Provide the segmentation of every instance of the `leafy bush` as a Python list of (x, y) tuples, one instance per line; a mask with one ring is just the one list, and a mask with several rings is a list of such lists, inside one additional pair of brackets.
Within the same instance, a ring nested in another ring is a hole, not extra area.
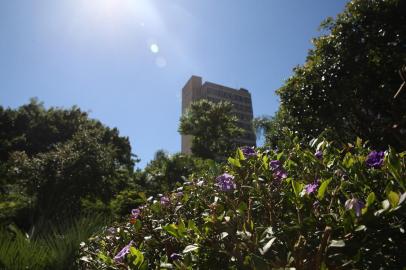
[(133, 210), (125, 223), (115, 223), (101, 234), (96, 235), (85, 245), (81, 247), (79, 262), (81, 269), (196, 269), (267, 269), (293, 266), (297, 269), (376, 269), (382, 267), (386, 269), (399, 269), (406, 266), (406, 259), (401, 248), (406, 244), (405, 229), (406, 212), (405, 208), (406, 188), (405, 152), (398, 154), (391, 148), (383, 152), (372, 151), (358, 138), (355, 144), (337, 148), (333, 143), (323, 140), (312, 140), (308, 146), (298, 143), (299, 139), (291, 137), (280, 150), (239, 148), (235, 157), (229, 159), (220, 176), (211, 172), (204, 173), (199, 177), (195, 176), (172, 192), (155, 199), (144, 197), (144, 205)]

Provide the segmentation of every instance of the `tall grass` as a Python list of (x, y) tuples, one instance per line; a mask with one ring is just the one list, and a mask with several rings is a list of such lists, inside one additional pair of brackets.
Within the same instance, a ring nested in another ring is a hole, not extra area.
[(43, 227), (38, 234), (30, 238), (25, 234), (14, 227), (4, 228), (0, 228), (0, 269), (8, 269), (12, 270), (25, 269), (75, 269), (75, 261), (80, 243), (87, 240), (92, 234), (96, 232), (109, 222), (108, 218), (101, 216), (85, 216), (70, 222), (54, 225), (50, 224)]

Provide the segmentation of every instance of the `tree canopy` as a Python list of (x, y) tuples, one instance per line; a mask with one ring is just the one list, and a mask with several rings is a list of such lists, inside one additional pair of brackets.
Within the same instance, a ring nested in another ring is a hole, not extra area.
[[(281, 100), (279, 112), (272, 121), (277, 121), (276, 126), (287, 126), (307, 139), (317, 136), (322, 133), (332, 139), (347, 141), (352, 141), (357, 136), (369, 140), (372, 146), (383, 148), (389, 144), (400, 150), (406, 149), (406, 115), (404, 111), (406, 107), (406, 93), (401, 93), (395, 100), (393, 97), (402, 82), (398, 71), (406, 62), (406, 2), (401, 0), (387, 0), (371, 1), (355, 0), (348, 3), (344, 12), (338, 15), (336, 19), (329, 18), (321, 26), (323, 35), (313, 40), (314, 48), (310, 50), (304, 65), (296, 67), (293, 74), (277, 92)], [(269, 138), (277, 138), (273, 132)]]
[(203, 99), (192, 103), (184, 115), (180, 119), (179, 132), (183, 135), (191, 135), (193, 136), (191, 149), (193, 154), (199, 157), (214, 159), (220, 159), (226, 157), (229, 153), (235, 149), (236, 145), (235, 139), (242, 135), (242, 129), (237, 126), (237, 119), (232, 113), (232, 104), (228, 102), (222, 102), (214, 103), (207, 100)]
[(69, 215), (74, 216), (80, 213), (83, 199), (100, 200), (106, 203), (120, 190), (126, 187), (132, 172), (134, 163), (128, 138), (120, 136), (117, 129), (108, 128), (98, 121), (89, 118), (86, 113), (75, 107), (69, 109), (53, 108), (47, 109), (35, 100), (31, 100), (29, 104), (13, 109), (0, 107), (0, 180), (2, 184), (2, 190), (0, 190), (2, 219), (12, 219), (21, 225), (28, 227), (42, 220)]

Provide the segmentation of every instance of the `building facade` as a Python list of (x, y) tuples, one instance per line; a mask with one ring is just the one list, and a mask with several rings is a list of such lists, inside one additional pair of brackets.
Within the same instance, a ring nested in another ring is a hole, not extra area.
[[(182, 114), (186, 112), (186, 110), (192, 102), (202, 99), (206, 99), (213, 102), (227, 101), (233, 104), (233, 114), (238, 118), (238, 126), (244, 130), (244, 135), (238, 138), (235, 138), (236, 143), (241, 146), (245, 145), (252, 146), (256, 146), (256, 137), (252, 127), (253, 113), (251, 95), (248, 90), (241, 88), (237, 90), (232, 88), (209, 82), (202, 83), (202, 78), (197, 76), (192, 76), (185, 85), (182, 90)], [(192, 136), (186, 135), (181, 135), (181, 152), (187, 154), (191, 154)]]

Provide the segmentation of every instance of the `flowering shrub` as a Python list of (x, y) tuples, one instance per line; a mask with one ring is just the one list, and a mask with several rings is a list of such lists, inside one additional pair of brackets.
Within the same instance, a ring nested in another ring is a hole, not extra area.
[(332, 143), (315, 139), (307, 146), (300, 145), (294, 138), (278, 151), (255, 149), (255, 154), (248, 155), (239, 149), (234, 157), (230, 158), (219, 175), (209, 171), (200, 177), (194, 177), (172, 192), (154, 200), (140, 193), (146, 205), (128, 215), (129, 222), (119, 223), (92, 238), (81, 248), (79, 262), (81, 269), (267, 269), (289, 267), (300, 269), (400, 269), (406, 266), (406, 259), (403, 248), (406, 244), (405, 229), (406, 213), (405, 209), (406, 187), (405, 153), (398, 154), (391, 147), (384, 152), (372, 152), (359, 139), (354, 145), (348, 145), (339, 150)]

